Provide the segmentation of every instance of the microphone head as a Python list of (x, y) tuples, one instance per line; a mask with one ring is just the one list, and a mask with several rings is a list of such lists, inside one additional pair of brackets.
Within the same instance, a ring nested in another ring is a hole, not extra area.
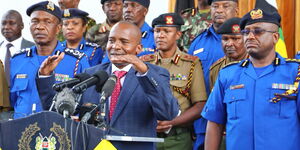
[(77, 74), (73, 77), (79, 79), (80, 81), (81, 82), (85, 80), (86, 80), (91, 77), (91, 75), (87, 73), (79, 73), (81, 74)]
[(98, 82), (96, 84), (96, 90), (97, 92), (101, 92), (102, 88), (104, 84), (108, 79), (109, 76), (108, 76), (107, 72), (103, 71), (104, 70), (100, 70), (96, 72), (93, 76), (94, 76), (98, 78)]
[(116, 75), (112, 74), (109, 78), (105, 83), (102, 89), (102, 93), (105, 93), (105, 97), (111, 96), (112, 93), (116, 83), (117, 79)]
[(58, 113), (63, 114), (64, 111), (67, 111), (70, 115), (74, 113), (75, 109), (76, 102), (75, 101), (76, 97), (72, 90), (69, 88), (64, 88), (62, 91), (57, 94), (56, 102), (55, 107)]

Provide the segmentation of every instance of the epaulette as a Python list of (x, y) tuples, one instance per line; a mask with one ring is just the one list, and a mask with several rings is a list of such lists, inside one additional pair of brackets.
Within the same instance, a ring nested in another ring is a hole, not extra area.
[(300, 55), (300, 51), (297, 51), (296, 54), (299, 55)]
[(156, 55), (154, 54), (147, 54), (149, 55), (144, 55), (139, 57), (140, 60), (147, 62), (154, 61), (156, 57)]
[(85, 45), (92, 47), (100, 48), (99, 47), (101, 46), (97, 44), (92, 42), (86, 42)]
[(16, 52), (12, 57), (12, 58), (19, 55), (24, 54), (26, 54), (26, 57), (31, 57), (32, 56), (32, 52), (31, 48), (25, 48), (23, 49), (22, 49)]
[(285, 61), (289, 63), (289, 62), (293, 62), (300, 63), (300, 59), (292, 59), (286, 58)]
[(229, 66), (233, 66), (232, 65), (240, 63), (242, 61), (235, 61), (231, 62), (225, 65), (222, 69), (223, 69)]
[[(225, 57), (223, 57), (219, 59), (210, 66), (210, 70), (212, 70), (212, 68), (213, 68), (219, 64), (222, 63), (223, 60), (227, 58)], [(227, 65), (226, 63), (225, 67)], [(231, 62), (230, 61), (230, 63), (231, 63)]]
[(196, 14), (197, 10), (197, 8), (187, 8), (189, 9), (182, 10), (181, 13), (180, 13), (183, 18), (187, 18), (191, 16), (194, 16)]
[(75, 49), (67, 48), (64, 50), (65, 53), (72, 56), (78, 58), (76, 59), (81, 59), (85, 54)]
[(183, 54), (182, 57), (179, 57), (183, 60), (193, 62), (198, 60), (200, 59), (196, 56), (191, 55), (187, 54)]

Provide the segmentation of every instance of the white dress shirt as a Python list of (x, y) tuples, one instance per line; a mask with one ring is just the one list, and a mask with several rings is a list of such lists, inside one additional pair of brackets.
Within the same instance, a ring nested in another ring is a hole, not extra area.
[(9, 42), (5, 39), (3, 41), (2, 45), (0, 47), (0, 58), (2, 62), (5, 62), (6, 50), (6, 45), (9, 43), (11, 43), (13, 45), (10, 49), (11, 55), (12, 56), (15, 54), (17, 54), (15, 53), (21, 49), (22, 38), (23, 39), (22, 37), (19, 38), (11, 42)]

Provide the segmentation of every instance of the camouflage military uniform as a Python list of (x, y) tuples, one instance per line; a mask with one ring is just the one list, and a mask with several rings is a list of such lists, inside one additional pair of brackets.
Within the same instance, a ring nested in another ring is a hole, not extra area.
[[(95, 25), (96, 25), (96, 21), (92, 18), (88, 17), (87, 24), (87, 31), (92, 27)], [(62, 30), (61, 30), (57, 36), (57, 39), (62, 42), (66, 40), (65, 39), (63, 35)]]
[(210, 9), (205, 10), (201, 11), (196, 8), (188, 8), (190, 9), (183, 10), (181, 13), (182, 18), (184, 19), (185, 24), (181, 26), (182, 35), (180, 39), (177, 42), (178, 45), (181, 50), (188, 50), (190, 45), (195, 37), (204, 31), (204, 29), (208, 28), (210, 25), (212, 21), (211, 20)]
[(111, 29), (111, 28), (107, 22), (106, 20), (105, 22), (98, 24), (95, 25), (87, 31), (86, 35), (86, 39), (88, 42), (92, 42), (97, 44), (101, 46), (102, 50), (104, 50), (105, 52), (107, 42), (108, 40), (108, 36)]
[[(145, 55), (140, 57), (143, 60), (162, 67), (166, 69), (170, 72), (170, 84), (173, 95), (177, 98), (179, 103), (181, 112), (185, 112), (187, 109), (191, 108), (194, 103), (201, 101), (206, 101), (207, 97), (206, 94), (204, 81), (202, 68), (201, 63), (198, 57), (189, 55), (180, 51), (179, 48), (176, 51), (176, 52), (172, 58), (161, 58), (158, 51), (154, 54)], [(163, 136), (159, 135), (157, 136), (165, 138), (165, 142), (157, 144), (158, 149), (187, 150), (192, 150), (192, 145), (190, 125), (186, 125), (185, 127), (173, 127), (169, 133)]]

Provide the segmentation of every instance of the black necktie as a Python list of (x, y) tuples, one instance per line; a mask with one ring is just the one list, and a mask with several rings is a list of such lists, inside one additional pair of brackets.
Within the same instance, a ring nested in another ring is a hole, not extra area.
[(13, 45), (10, 43), (9, 42), (6, 46), (7, 50), (6, 49), (5, 63), (4, 65), (6, 77), (9, 87), (10, 85), (10, 64), (11, 54), (10, 49)]

